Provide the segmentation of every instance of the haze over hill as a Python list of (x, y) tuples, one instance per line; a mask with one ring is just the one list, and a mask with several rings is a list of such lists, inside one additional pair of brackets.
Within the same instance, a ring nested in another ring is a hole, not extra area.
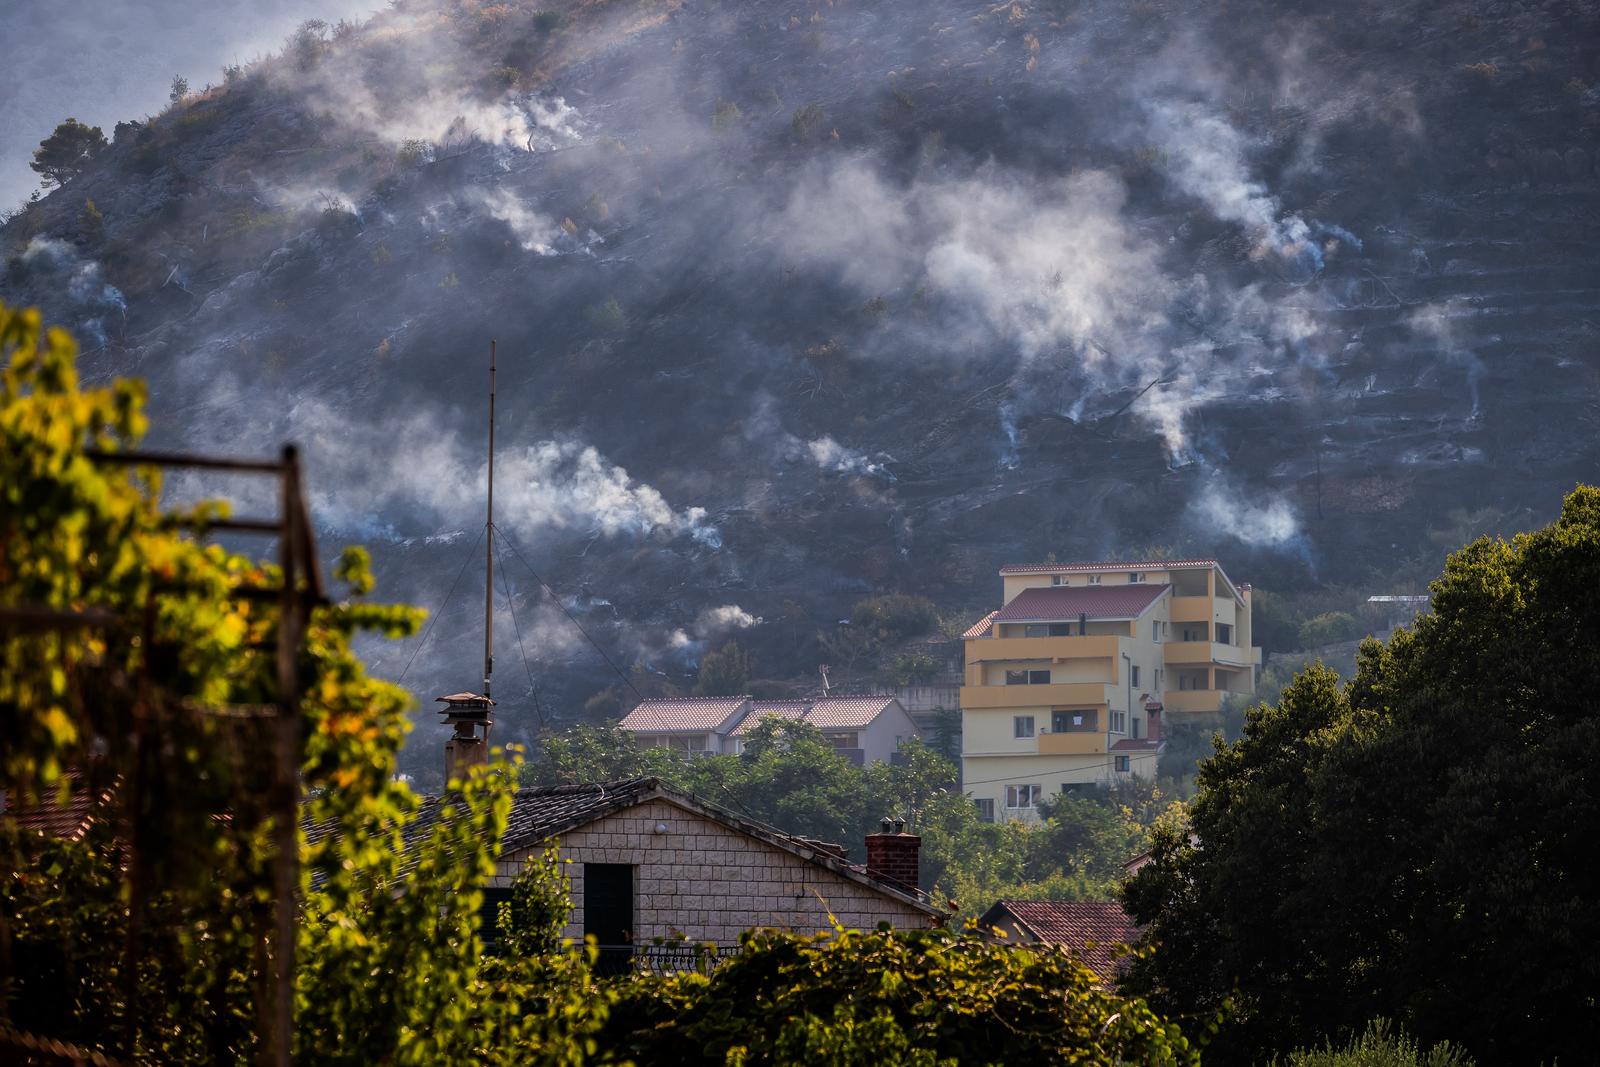
[[(1389, 592), (1434, 574), (1443, 545), (1544, 520), (1600, 456), (1597, 440), (1597, 30), (1593, 5), (1232, 3), (1198, 12), (1178, 3), (476, 3), (411, 0), (338, 34), (312, 28), (236, 80), (118, 135), (82, 175), (0, 229), (0, 298), (40, 304), (84, 339), (86, 373), (147, 376), (158, 443), (235, 453), (304, 445), (324, 544), (368, 542), (387, 594), (438, 606), (460, 572), (461, 584), (407, 678), (423, 699), (474, 684), (486, 347), (498, 338), (501, 370), (498, 520), (511, 542), (563, 598), (556, 604), (506, 548), (516, 621), (502, 603), (500, 740), (523, 738), (534, 725), (511, 634), (519, 632), (547, 702), (567, 717), (610, 678), (561, 610), (575, 613), (619, 663), (683, 676), (709, 644), (739, 632), (773, 675), (811, 670), (809, 635), (874, 588), (923, 592), (957, 615), (993, 600), (997, 565), (1046, 556), (1219, 555), (1234, 576), (1279, 592), (1336, 585)], [(373, 652), (380, 670), (405, 668), (410, 645)], [(198, 479), (173, 488), (186, 497), (236, 488)]]

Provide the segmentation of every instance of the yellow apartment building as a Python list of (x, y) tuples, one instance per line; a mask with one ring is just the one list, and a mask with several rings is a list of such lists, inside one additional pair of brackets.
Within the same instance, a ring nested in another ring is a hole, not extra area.
[(1234, 584), (1215, 560), (1126, 561), (1002, 566), (1003, 605), (965, 632), (965, 676), (961, 691), (964, 787), (985, 819), (1033, 819), (1043, 799), (1078, 786), (1108, 783), (1127, 776), (1155, 777), (1163, 716), (1169, 723), (1217, 711), (1226, 694), (1252, 695), (1262, 650), (1252, 645), (1250, 586)]

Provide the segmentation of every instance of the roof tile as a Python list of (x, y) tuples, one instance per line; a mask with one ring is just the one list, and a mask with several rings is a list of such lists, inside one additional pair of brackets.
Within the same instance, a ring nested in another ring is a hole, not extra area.
[(644, 700), (625, 716), (619, 724), (621, 729), (639, 732), (710, 731), (721, 727), (750, 703), (748, 695), (727, 697), (679, 698), (655, 698)]
[(994, 924), (998, 910), (1004, 909), (1041, 942), (1065, 947), (1076, 955), (1104, 981), (1112, 981), (1119, 974), (1122, 961), (1113, 954), (1114, 946), (1136, 944), (1142, 930), (1117, 902), (1074, 901), (1000, 900), (983, 916), (986, 922)]
[(995, 615), (995, 622), (1053, 621), (1073, 621), (1084, 615), (1091, 619), (1123, 619), (1136, 618), (1170, 588), (1167, 584), (1139, 583), (1122, 585), (1090, 586), (1055, 586), (1023, 590)]
[(1076, 562), (1002, 565), (999, 574), (1035, 574), (1078, 573), (1115, 570), (1138, 571), (1142, 570), (1157, 571), (1214, 567), (1219, 565), (1216, 559), (1183, 559), (1171, 560)]

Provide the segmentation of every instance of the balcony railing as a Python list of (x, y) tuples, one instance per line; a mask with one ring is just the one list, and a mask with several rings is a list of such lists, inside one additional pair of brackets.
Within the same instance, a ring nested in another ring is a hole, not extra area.
[(632, 972), (666, 974), (691, 972), (708, 974), (722, 961), (739, 953), (739, 946), (722, 946), (700, 943), (683, 943), (663, 945), (602, 945), (598, 947), (597, 973), (605, 975), (618, 975)]
[(1119, 637), (1114, 635), (1090, 635), (1026, 637), (997, 637), (974, 639), (967, 645), (967, 662), (1029, 661), (1082, 659), (1086, 658), (1113, 659), (1119, 654)]
[(1029, 685), (994, 685), (964, 686), (961, 691), (961, 705), (964, 710), (977, 710), (1003, 708), (1025, 708), (1060, 705), (1071, 706), (1088, 706), (1105, 705), (1112, 699), (1110, 693), (1121, 692), (1121, 688), (1113, 684), (1094, 682)]

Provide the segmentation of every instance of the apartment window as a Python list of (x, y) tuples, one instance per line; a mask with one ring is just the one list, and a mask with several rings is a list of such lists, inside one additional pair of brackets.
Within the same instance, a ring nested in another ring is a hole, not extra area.
[(1102, 575), (1089, 575), (1087, 580), (1089, 585), (1096, 585), (1101, 584), (1102, 579)]
[(995, 803), (992, 798), (974, 799), (978, 818), (980, 822), (991, 823), (995, 822)]
[(1109, 714), (1110, 722), (1110, 730), (1114, 733), (1125, 733), (1127, 726), (1127, 713), (1123, 711), (1111, 710)]
[(1159, 620), (1153, 620), (1151, 626), (1151, 638), (1153, 642), (1160, 642), (1160, 630), (1161, 624)]
[(1035, 735), (1034, 716), (1015, 716), (1013, 720), (1014, 726), (1014, 738), (1031, 738)]
[(1092, 710), (1061, 710), (1051, 712), (1051, 733), (1090, 732), (1097, 730), (1097, 713)]
[(1129, 736), (1134, 739), (1139, 739), (1141, 736), (1141, 720), (1136, 716), (1130, 720), (1130, 732)]
[(1028, 784), (1024, 785), (1007, 785), (1006, 807), (1012, 809), (1032, 809), (1037, 807), (1042, 794), (1042, 787), (1037, 784)]
[(1232, 626), (1228, 624), (1217, 624), (1216, 629), (1216, 639), (1219, 643), (1228, 644), (1232, 644)]
[(853, 749), (859, 747), (859, 735), (853, 731), (849, 733), (832, 733), (824, 735), (826, 740), (836, 749)]
[(1039, 624), (1028, 624), (1025, 628), (1024, 633), (1026, 637), (1066, 636), (1071, 635), (1071, 623), (1041, 623)]
[(1130, 686), (1137, 687), (1140, 685), (1140, 669), (1138, 664), (1130, 664), (1129, 671), (1129, 678)]
[(1128, 577), (1128, 582), (1131, 584), (1137, 584), (1143, 582), (1144, 577), (1141, 572), (1129, 572)]
[(1021, 685), (1032, 684), (1037, 685), (1050, 684), (1051, 680), (1049, 669), (1034, 669), (1030, 670), (1006, 670), (1005, 685)]
[(1063, 584), (1063, 577), (1060, 575), (1052, 575), (1052, 586), (1059, 586)]
[(1130, 769), (1130, 757), (1124, 755), (1114, 757), (1115, 763), (1115, 770), (1118, 772), (1128, 772)]

